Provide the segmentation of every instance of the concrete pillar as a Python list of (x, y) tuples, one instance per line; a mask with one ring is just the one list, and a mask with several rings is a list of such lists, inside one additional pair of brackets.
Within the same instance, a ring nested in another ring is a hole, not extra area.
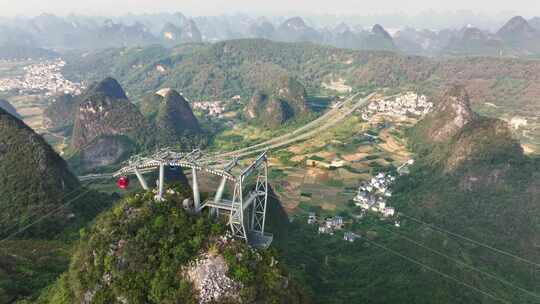
[(199, 212), (200, 204), (200, 196), (198, 182), (197, 176), (197, 172), (195, 168), (192, 168), (192, 190), (193, 194), (195, 211), (198, 212)]
[(158, 186), (159, 188), (158, 193), (158, 197), (161, 201), (162, 200), (164, 199), (163, 195), (164, 191), (164, 175), (165, 167), (164, 163), (160, 163), (159, 170), (159, 180)]
[[(223, 177), (222, 178), (220, 184), (214, 198), (214, 203), (217, 203), (221, 201), (224, 191), (226, 183), (227, 180), (225, 176)], [(213, 207), (210, 213), (211, 216), (218, 216), (218, 209), (214, 208)]]
[(135, 168), (135, 173), (141, 185), (141, 186), (144, 190), (148, 190), (149, 188), (144, 178), (137, 168)]

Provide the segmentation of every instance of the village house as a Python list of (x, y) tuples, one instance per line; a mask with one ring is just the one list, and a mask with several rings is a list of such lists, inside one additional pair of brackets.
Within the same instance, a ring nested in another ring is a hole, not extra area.
[(353, 242), (357, 239), (360, 238), (360, 235), (356, 234), (355, 233), (350, 231), (345, 231), (343, 239), (346, 241)]
[(308, 219), (307, 223), (310, 224), (316, 224), (317, 222), (317, 217), (315, 213), (311, 212), (310, 214), (309, 212)]
[(335, 230), (339, 230), (343, 229), (344, 225), (344, 221), (343, 217), (339, 216), (334, 216), (336, 217), (330, 217), (326, 218), (324, 222), (319, 226), (319, 233), (333, 234)]

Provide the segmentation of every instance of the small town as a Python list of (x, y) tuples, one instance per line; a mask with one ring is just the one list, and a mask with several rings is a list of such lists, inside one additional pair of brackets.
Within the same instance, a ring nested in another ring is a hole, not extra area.
[(406, 117), (412, 115), (417, 116), (421, 116), (430, 112), (433, 107), (433, 103), (428, 101), (426, 95), (419, 95), (413, 92), (407, 92), (398, 96), (393, 100), (386, 100), (382, 99), (371, 102), (362, 112), (362, 118), (369, 121), (371, 117), (376, 114), (393, 115), (391, 116)]
[(24, 75), (10, 78), (0, 78), (0, 92), (17, 91), (21, 94), (44, 94), (48, 96), (54, 95), (60, 93), (79, 95), (83, 88), (81, 84), (72, 82), (64, 78), (61, 72), (66, 63), (63, 59), (58, 59), (54, 60), (49, 60), (23, 67)]

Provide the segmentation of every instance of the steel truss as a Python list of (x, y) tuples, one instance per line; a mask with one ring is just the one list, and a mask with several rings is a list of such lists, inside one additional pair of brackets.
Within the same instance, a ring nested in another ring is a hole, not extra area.
[[(268, 196), (268, 172), (267, 151), (260, 154), (253, 163), (244, 169), (240, 168), (239, 161), (235, 158), (227, 162), (222, 159), (204, 157), (200, 150), (194, 150), (188, 153), (175, 152), (170, 149), (164, 149), (148, 157), (137, 156), (132, 157), (125, 166), (112, 175), (117, 176), (135, 174), (143, 188), (149, 190), (148, 186), (142, 174), (159, 168), (159, 178), (156, 199), (163, 200), (164, 182), (164, 166), (176, 166), (191, 169), (194, 209), (197, 213), (206, 208), (210, 209), (210, 215), (227, 215), (231, 233), (235, 238), (244, 240), (254, 247), (265, 248), (272, 243), (273, 235), (265, 232), (265, 225)], [(221, 177), (220, 183), (213, 198), (207, 200), (201, 204), (199, 190), (198, 177), (199, 171)], [(223, 195), (228, 184), (232, 187), (232, 200), (224, 199)], [(253, 189), (244, 189), (253, 186), (248, 179), (253, 176), (257, 177)], [(239, 173), (233, 174), (234, 169), (239, 169)]]

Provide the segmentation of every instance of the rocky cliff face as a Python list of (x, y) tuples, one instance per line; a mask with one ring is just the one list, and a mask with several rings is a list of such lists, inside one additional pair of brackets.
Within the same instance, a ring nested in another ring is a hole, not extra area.
[(517, 140), (514, 139), (507, 123), (500, 120), (482, 117), (472, 111), (467, 93), (463, 87), (458, 86), (447, 89), (438, 99), (438, 103), (434, 111), (426, 116), (413, 130), (414, 138), (420, 142), (435, 162), (439, 162), (445, 172), (453, 172), (467, 170), (474, 167), (481, 172), (498, 169), (499, 164), (505, 167), (505, 163), (523, 160), (523, 152)]
[(193, 132), (200, 132), (200, 127), (196, 118), (194, 115), (190, 106), (183, 96), (176, 91), (171, 89), (167, 90), (161, 92), (161, 101), (158, 108), (156, 119), (156, 126), (163, 130), (170, 130), (176, 133)]
[[(458, 134), (462, 130), (464, 126), (478, 118), (476, 114), (471, 109), (468, 95), (464, 87), (459, 86), (455, 86), (448, 89), (441, 95), (437, 98), (438, 102), (433, 112), (426, 116), (424, 120), (419, 126), (422, 130), (427, 138), (435, 142), (447, 141)], [(423, 128), (424, 125), (429, 127)]]
[[(398, 179), (390, 203), (409, 217), (420, 219), (437, 227), (476, 240), (480, 240), (496, 248), (502, 248), (527, 259), (535, 259), (538, 255), (538, 230), (540, 226), (540, 198), (535, 190), (538, 186), (538, 160), (524, 156), (519, 145), (512, 137), (504, 121), (482, 117), (471, 112), (468, 106), (466, 94), (462, 88), (453, 88), (444, 93), (438, 107), (414, 128), (409, 139), (415, 153), (415, 163), (412, 167), (410, 175)], [(511, 274), (523, 285), (538, 279), (521, 261), (503, 262), (507, 259), (493, 254), (493, 250), (480, 249), (461, 239), (449, 238), (447, 234), (431, 233), (420, 228), (419, 237), (441, 250), (454, 251), (455, 256), (466, 257), (471, 265), (481, 264), (497, 275)], [(520, 303), (527, 303), (529, 295), (509, 291), (498, 296)], [(410, 244), (396, 244), (396, 248), (409, 248), (411, 256), (417, 254), (421, 248), (411, 249)], [(438, 303), (477, 302), (472, 299), (437, 300)], [(472, 279), (476, 274), (466, 271), (459, 277), (466, 277), (471, 283), (482, 278)], [(457, 274), (464, 270), (459, 265), (453, 265), (447, 270)], [(446, 284), (431, 289), (446, 292)], [(411, 281), (419, 280), (418, 275), (411, 276)]]
[[(76, 177), (70, 173), (64, 160), (54, 152), (44, 139), (27, 126), (20, 120), (0, 108), (0, 234), (13, 232), (17, 227), (26, 225), (30, 221), (53, 210), (65, 203), (64, 195), (78, 187), (79, 183)], [(68, 222), (69, 207), (66, 206), (42, 223), (44, 225), (51, 222), (57, 222), (57, 226), (61, 227)], [(40, 229), (37, 224), (36, 229)]]
[(292, 109), (288, 105), (286, 101), (280, 99), (272, 95), (270, 96), (266, 94), (258, 92), (252, 98), (246, 107), (245, 111), (245, 115), (248, 120), (257, 120), (267, 126), (278, 126), (294, 116)]
[(92, 164), (111, 164), (119, 161), (113, 156), (119, 156), (134, 146), (134, 142), (140, 140), (139, 135), (148, 127), (144, 118), (135, 105), (131, 103), (117, 81), (109, 78), (94, 84), (82, 95), (76, 111), (72, 140), (72, 149), (80, 152), (83, 168)]
[(144, 127), (144, 119), (136, 107), (130, 102), (117, 81), (111, 78), (107, 78), (101, 82), (97, 83), (90, 87), (82, 97), (76, 113), (72, 141), (72, 145), (75, 149), (79, 150), (85, 147), (97, 138), (103, 135), (129, 135), (134, 133), (139, 128)]

